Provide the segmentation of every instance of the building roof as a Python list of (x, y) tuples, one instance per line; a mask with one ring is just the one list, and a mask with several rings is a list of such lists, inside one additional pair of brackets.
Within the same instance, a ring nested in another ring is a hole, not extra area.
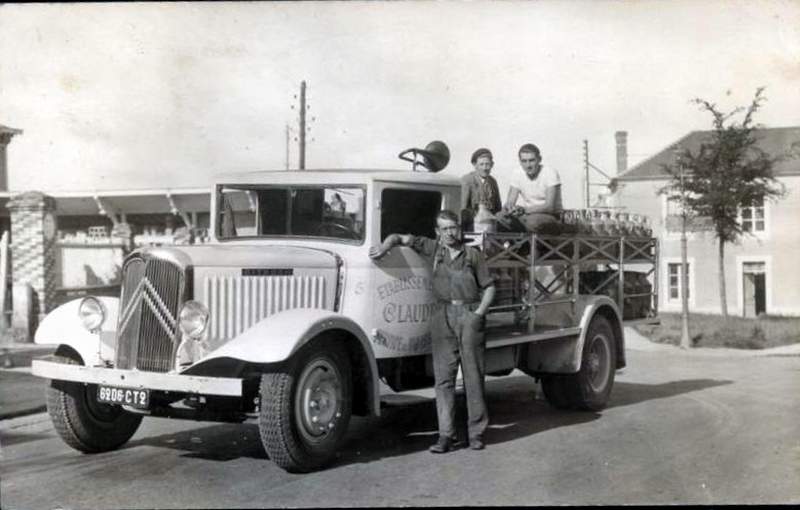
[[(692, 131), (653, 156), (634, 166), (616, 178), (620, 181), (649, 180), (669, 179), (669, 175), (663, 170), (662, 165), (667, 165), (673, 163), (675, 156), (673, 148), (677, 146), (694, 152), (698, 151), (703, 142), (710, 139), (714, 131)], [(779, 154), (790, 150), (793, 143), (800, 143), (800, 126), (795, 127), (765, 128), (757, 130), (758, 145), (761, 149), (770, 154)], [(778, 162), (774, 167), (774, 175), (800, 175), (800, 159), (788, 159)]]

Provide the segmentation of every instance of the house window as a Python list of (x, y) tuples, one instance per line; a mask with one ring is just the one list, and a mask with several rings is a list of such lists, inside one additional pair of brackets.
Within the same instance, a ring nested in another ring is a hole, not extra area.
[(743, 231), (748, 232), (765, 232), (765, 213), (764, 200), (762, 199), (747, 206), (743, 206), (739, 208), (739, 221)]
[(683, 203), (679, 198), (671, 199), (665, 196), (663, 200), (664, 214), (664, 223), (667, 234), (673, 234), (681, 232), (683, 224), (683, 220), (684, 210), (686, 210), (686, 231), (690, 233), (713, 230), (713, 226), (709, 218), (704, 216), (698, 216), (689, 208), (684, 209)]
[[(680, 301), (681, 297), (682, 280), (681, 275), (681, 268), (682, 264), (678, 263), (668, 263), (668, 301), (675, 302)], [(690, 265), (691, 264), (687, 263), (687, 269), (689, 276), (691, 276)], [(686, 293), (687, 299), (691, 298), (687, 287)], [(691, 282), (689, 282), (689, 288), (691, 288)]]

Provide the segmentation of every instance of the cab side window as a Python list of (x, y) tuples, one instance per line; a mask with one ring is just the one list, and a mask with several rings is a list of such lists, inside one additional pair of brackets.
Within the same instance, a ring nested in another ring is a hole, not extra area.
[(435, 191), (404, 189), (383, 189), (381, 196), (381, 241), (392, 233), (405, 234), (435, 238), (436, 216), (441, 209), (442, 201), (442, 196), (440, 192)]

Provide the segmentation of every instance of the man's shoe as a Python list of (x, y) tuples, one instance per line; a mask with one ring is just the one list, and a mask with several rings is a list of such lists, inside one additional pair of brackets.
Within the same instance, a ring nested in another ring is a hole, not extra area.
[(429, 452), (437, 454), (446, 453), (452, 450), (454, 445), (452, 440), (448, 438), (444, 437), (440, 437), (437, 442), (429, 448)]
[(472, 438), (474, 439), (470, 439), (469, 444), (470, 449), (475, 450), (483, 450), (485, 447), (485, 445), (481, 438)]

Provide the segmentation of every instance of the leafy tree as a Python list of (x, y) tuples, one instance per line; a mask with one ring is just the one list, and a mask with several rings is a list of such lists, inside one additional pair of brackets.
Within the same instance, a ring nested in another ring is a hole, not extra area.
[[(720, 110), (715, 104), (703, 99), (696, 98), (691, 101), (713, 116), (713, 129), (694, 152), (684, 147), (676, 147), (677, 156), (676, 162), (662, 167), (671, 176), (670, 183), (660, 190), (671, 200), (679, 202), (683, 199), (689, 215), (707, 219), (718, 243), (718, 264), (721, 311), (724, 317), (728, 316), (724, 270), (724, 250), (726, 244), (738, 242), (744, 231), (738, 220), (738, 208), (781, 198), (786, 194), (785, 186), (773, 177), (773, 168), (776, 163), (792, 156), (789, 151), (779, 154), (769, 154), (758, 146), (760, 125), (755, 123), (754, 116), (766, 99), (763, 94), (764, 87), (759, 87), (748, 107), (738, 107), (727, 113)], [(735, 118), (743, 113), (743, 119), (737, 122)]]

